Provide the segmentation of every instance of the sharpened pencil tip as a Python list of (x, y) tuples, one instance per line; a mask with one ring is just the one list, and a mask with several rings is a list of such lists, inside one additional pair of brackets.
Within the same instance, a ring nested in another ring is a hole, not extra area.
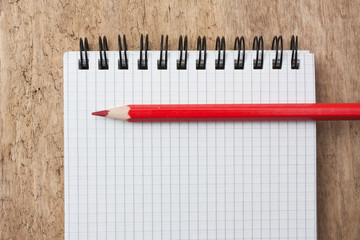
[(105, 110), (101, 111), (93, 112), (92, 115), (106, 117), (108, 115), (109, 111), (108, 110)]

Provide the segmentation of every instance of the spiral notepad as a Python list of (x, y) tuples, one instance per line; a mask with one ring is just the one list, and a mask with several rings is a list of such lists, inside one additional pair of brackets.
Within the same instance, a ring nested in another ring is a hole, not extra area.
[(100, 51), (89, 51), (86, 41), (80, 43), (80, 52), (67, 52), (64, 56), (64, 114), (65, 182), (65, 239), (296, 239), (316, 239), (316, 125), (314, 121), (234, 122), (188, 122), (134, 123), (94, 117), (91, 112), (131, 104), (143, 104), (306, 103), (315, 103), (315, 85), (314, 56), (308, 51), (297, 50), (297, 39), (293, 38), (291, 50), (283, 50), (282, 38), (274, 38), (272, 50), (263, 50), (262, 38), (255, 38), (252, 50), (245, 50), (244, 38), (236, 39), (235, 50), (225, 50), (225, 39), (218, 40), (214, 50), (207, 49), (205, 38), (198, 40), (198, 50), (187, 51), (187, 39), (180, 38), (179, 51), (167, 51), (167, 38), (162, 42), (161, 51), (148, 51), (147, 38), (138, 51), (126, 51), (126, 39), (119, 39), (119, 51), (108, 51), (106, 39), (100, 41)]

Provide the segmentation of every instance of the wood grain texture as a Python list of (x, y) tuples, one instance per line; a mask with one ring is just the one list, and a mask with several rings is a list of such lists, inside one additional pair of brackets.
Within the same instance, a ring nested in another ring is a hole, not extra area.
[[(360, 1), (340, 0), (318, 1), (259, 1), (255, 0), (235, 1), (198, 1), (156, 0), (140, 1), (128, 0), (118, 1), (52, 0), (32, 1), (13, 0), (0, 2), (0, 62), (1, 66), (0, 89), (0, 199), (1, 206), (0, 227), (0, 239), (60, 239), (64, 237), (63, 101), (62, 58), (65, 51), (78, 50), (79, 37), (89, 37), (91, 49), (97, 49), (98, 35), (107, 35), (110, 49), (117, 49), (117, 34), (126, 33), (129, 49), (138, 49), (141, 33), (148, 33), (150, 38), (150, 49), (160, 49), (160, 34), (169, 34), (169, 49), (176, 49), (179, 35), (187, 33), (191, 50), (195, 48), (197, 35), (207, 35), (208, 48), (214, 48), (216, 36), (226, 36), (228, 49), (232, 49), (234, 36), (245, 35), (247, 49), (255, 35), (263, 35), (266, 49), (270, 49), (272, 37), (281, 34), (285, 39), (284, 45), (288, 48), (292, 34), (299, 35), (300, 49), (308, 49), (315, 53), (317, 102), (359, 102), (360, 78)], [(317, 124), (317, 173), (318, 239), (360, 239), (360, 122), (324, 122)]]

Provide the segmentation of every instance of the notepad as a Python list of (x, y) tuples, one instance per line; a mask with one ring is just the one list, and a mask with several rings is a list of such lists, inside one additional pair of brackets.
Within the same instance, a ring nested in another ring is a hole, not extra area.
[(92, 112), (130, 104), (155, 104), (294, 103), (315, 103), (315, 91), (314, 55), (307, 51), (298, 51), (299, 69), (291, 69), (291, 51), (284, 51), (282, 69), (271, 68), (276, 51), (265, 51), (263, 69), (252, 69), (257, 51), (246, 51), (244, 69), (234, 69), (234, 61), (237, 57), (237, 51), (226, 51), (225, 70), (215, 69), (216, 51), (207, 51), (206, 70), (196, 70), (197, 51), (188, 51), (187, 70), (178, 70), (175, 65), (179, 55), (178, 51), (168, 51), (168, 66), (166, 70), (158, 70), (159, 51), (148, 51), (148, 70), (138, 70), (139, 51), (127, 51), (129, 66), (126, 70), (118, 70), (119, 52), (107, 51), (109, 69), (98, 69), (99, 52), (88, 52), (89, 70), (78, 69), (79, 52), (67, 52), (64, 56), (64, 103), (65, 239), (296, 239), (316, 239), (316, 125), (314, 121), (274, 122), (192, 122), (132, 123), (91, 116)]

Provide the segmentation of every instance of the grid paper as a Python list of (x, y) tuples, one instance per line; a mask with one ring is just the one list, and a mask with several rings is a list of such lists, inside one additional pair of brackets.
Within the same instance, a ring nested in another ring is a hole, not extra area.
[(196, 70), (195, 62), (199, 52), (188, 51), (188, 70), (176, 70), (176, 61), (179, 56), (179, 51), (168, 51), (168, 70), (157, 70), (158, 51), (148, 51), (149, 70), (137, 70), (138, 51), (128, 52), (129, 70), (117, 70), (118, 52), (108, 51), (109, 70), (98, 70), (99, 52), (88, 52), (90, 70), (78, 70), (79, 52), (67, 52), (64, 56), (64, 87), (65, 191), (65, 239), (316, 239), (316, 122), (214, 122), (132, 123), (92, 116), (91, 112), (132, 104), (279, 103), (315, 103), (315, 91), (314, 56), (307, 51), (299, 51), (300, 70), (292, 70), (290, 66), (291, 51), (284, 51), (282, 70), (273, 70), (271, 64), (276, 55), (274, 51), (264, 51), (264, 66), (262, 70), (253, 70), (252, 66), (256, 51), (246, 51), (245, 70), (234, 70), (234, 61), (237, 57), (237, 51), (226, 51), (226, 70), (215, 70), (216, 51), (207, 51), (207, 70)]

